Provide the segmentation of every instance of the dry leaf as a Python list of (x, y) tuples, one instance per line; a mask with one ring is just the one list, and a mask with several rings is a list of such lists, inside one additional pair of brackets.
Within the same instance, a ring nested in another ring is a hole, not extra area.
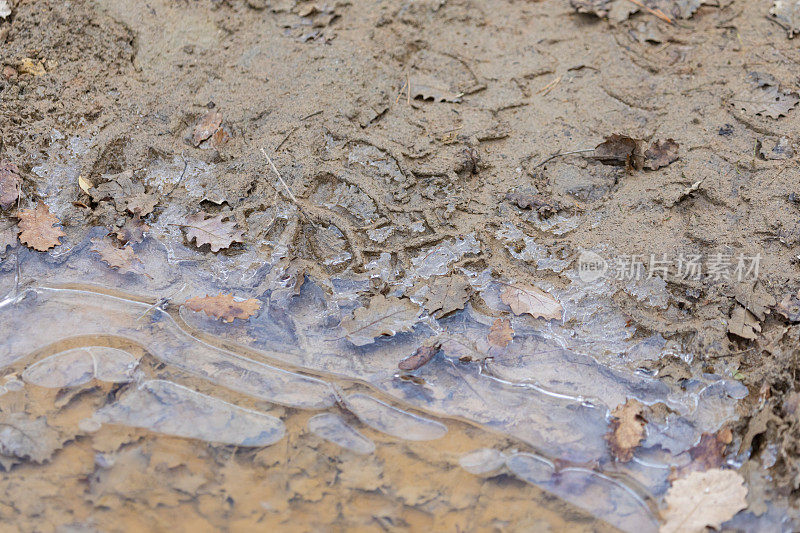
[(7, 160), (2, 160), (0, 163), (0, 208), (7, 208), (14, 204), (18, 199), (21, 182), (18, 169), (16, 165)]
[(455, 275), (451, 276), (440, 276), (433, 279), (430, 286), (430, 290), (426, 297), (424, 305), (425, 310), (436, 318), (439, 319), (459, 309), (463, 309), (471, 294), (471, 287), (467, 279), (461, 276)]
[(426, 76), (419, 75), (409, 79), (408, 82), (410, 86), (410, 95), (412, 99), (417, 99), (428, 100), (436, 102), (451, 102), (456, 103), (461, 102), (462, 93), (456, 93), (444, 88), (442, 83)]
[(672, 139), (668, 139), (664, 141), (656, 140), (651, 145), (645, 152), (645, 160), (644, 167), (650, 169), (655, 170), (667, 166), (678, 159), (678, 151), (679, 145)]
[(548, 293), (534, 286), (524, 285), (507, 285), (501, 294), (501, 300), (507, 305), (509, 305), (514, 315), (529, 314), (535, 318), (556, 319), (561, 319), (563, 309), (560, 303), (552, 296)]
[(611, 430), (606, 437), (613, 455), (616, 459), (622, 462), (630, 461), (633, 456), (633, 451), (640, 443), (645, 435), (644, 427), (647, 421), (641, 416), (645, 405), (634, 399), (629, 399), (623, 404), (618, 406), (612, 411)]
[(494, 347), (505, 348), (513, 339), (514, 332), (509, 319), (498, 318), (493, 323), (487, 337), (489, 344)]
[(412, 371), (420, 368), (429, 362), (439, 350), (440, 346), (438, 344), (431, 346), (422, 346), (417, 349), (413, 355), (401, 361), (398, 365), (399, 369), (408, 371)]
[(211, 137), (211, 142), (215, 149), (219, 149), (225, 144), (227, 143), (230, 138), (230, 134), (226, 131), (224, 127), (220, 127)]
[(11, 14), (11, 10), (7, 0), (0, 0), (0, 18), (5, 19)]
[(738, 95), (734, 100), (738, 107), (744, 111), (757, 115), (766, 116), (775, 119), (787, 114), (800, 100), (800, 96), (797, 92), (787, 93), (780, 90), (780, 85), (772, 75), (752, 71), (748, 76), (750, 83), (750, 87)]
[(89, 190), (93, 187), (93, 184), (88, 180), (81, 175), (79, 175), (78, 178), (78, 184), (80, 189), (84, 192), (88, 194), (89, 194)]
[(618, 134), (613, 134), (605, 139), (605, 141), (596, 146), (593, 155), (594, 158), (607, 165), (624, 165), (629, 168), (642, 169), (644, 160), (642, 141), (634, 138)]
[(62, 443), (59, 433), (48, 425), (45, 417), (39, 417), (33, 420), (23, 413), (0, 413), (0, 454), (7, 456), (25, 459), (38, 463), (42, 463), (50, 459), (54, 452), (62, 447)]
[(67, 235), (59, 228), (53, 227), (60, 222), (54, 215), (50, 214), (48, 207), (40, 200), (36, 208), (27, 210), (20, 210), (16, 217), (19, 219), (19, 228), (21, 232), (19, 238), (22, 243), (33, 249), (40, 251), (45, 251), (53, 247), (61, 244), (60, 237)]
[(787, 32), (790, 39), (795, 35), (800, 33), (800, 1), (796, 0), (775, 0), (773, 7), (770, 9), (770, 13), (774, 18)]
[(420, 309), (411, 300), (394, 297), (388, 297), (378, 294), (371, 299), (368, 306), (356, 309), (352, 316), (342, 321), (341, 325), (347, 333), (346, 338), (356, 346), (362, 346), (373, 343), (376, 337), (383, 336), (391, 336), (402, 331), (411, 331), (413, 326), (417, 321), (420, 314)]
[(115, 234), (118, 241), (124, 244), (131, 243), (139, 243), (143, 241), (145, 234), (150, 228), (141, 218), (137, 213), (134, 218), (126, 220), (125, 224), (121, 228), (117, 230)]
[(707, 526), (717, 528), (747, 506), (746, 497), (747, 493), (742, 476), (731, 470), (712, 469), (705, 472), (693, 472), (685, 478), (675, 481), (667, 493), (665, 499), (667, 507), (663, 514), (664, 523), (660, 529), (660, 533), (703, 533)]
[(202, 312), (211, 317), (216, 319), (220, 319), (224, 322), (231, 323), (237, 318), (245, 320), (251, 317), (261, 308), (261, 304), (259, 300), (253, 298), (245, 300), (238, 301), (230, 294), (226, 295), (221, 293), (216, 296), (194, 297), (185, 302), (186, 307), (193, 311)]
[(570, 0), (571, 5), (575, 8), (578, 13), (593, 14), (601, 18), (606, 17), (611, 8), (612, 0)]
[(214, 217), (206, 218), (207, 213), (200, 212), (187, 217), (187, 222), (183, 225), (187, 231), (187, 238), (190, 243), (194, 239), (198, 247), (208, 244), (212, 252), (216, 252), (224, 248), (228, 248), (233, 242), (243, 242), (243, 234), (241, 230), (236, 230), (236, 223), (232, 221), (223, 222), (227, 215), (218, 215)]
[(113, 199), (115, 206), (118, 211), (126, 210), (133, 214), (144, 216), (152, 212), (159, 199), (152, 194), (148, 194), (144, 185), (141, 181), (135, 180), (133, 170), (126, 170), (114, 175), (103, 175), (108, 180), (87, 190), (86, 191), (96, 203), (108, 199)]
[(223, 119), (222, 114), (217, 111), (210, 110), (200, 119), (194, 130), (192, 140), (194, 145), (197, 146), (202, 142), (210, 138), (220, 127)]
[(104, 238), (90, 240), (93, 244), (91, 251), (98, 253), (102, 261), (108, 264), (108, 266), (117, 270), (121, 273), (141, 273), (140, 267), (135, 265), (141, 265), (131, 246), (127, 245), (121, 248), (115, 247), (110, 239)]
[(745, 339), (752, 340), (756, 339), (761, 331), (761, 327), (756, 317), (750, 311), (739, 305), (733, 309), (728, 326), (728, 331), (733, 334)]

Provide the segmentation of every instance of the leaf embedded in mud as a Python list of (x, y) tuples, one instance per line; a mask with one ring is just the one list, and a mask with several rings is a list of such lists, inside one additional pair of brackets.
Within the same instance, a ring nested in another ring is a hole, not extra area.
[(787, 32), (789, 38), (793, 38), (795, 35), (800, 34), (800, 3), (796, 0), (775, 0), (770, 12), (776, 22), (778, 22)]
[(133, 248), (129, 244), (122, 247), (116, 247), (109, 238), (91, 239), (93, 245), (91, 251), (96, 252), (105, 263), (110, 267), (122, 273), (141, 273), (141, 264), (139, 260), (135, 255)]
[(643, 141), (628, 136), (617, 134), (612, 134), (606, 138), (603, 142), (596, 146), (593, 157), (606, 165), (623, 165), (629, 168), (641, 169), (644, 163), (643, 146)]
[(750, 311), (739, 305), (737, 305), (733, 310), (728, 325), (728, 331), (733, 334), (744, 339), (755, 340), (761, 331), (761, 326), (757, 318)]
[(736, 472), (729, 470), (713, 469), (705, 472), (693, 472), (686, 477), (673, 482), (665, 497), (667, 506), (662, 516), (664, 522), (660, 529), (660, 533), (703, 533), (707, 527), (717, 528), (747, 506), (747, 489), (744, 485), (744, 479)]
[(248, 319), (257, 313), (261, 307), (261, 302), (256, 299), (237, 300), (230, 294), (220, 294), (216, 296), (195, 297), (190, 299), (185, 302), (186, 307), (193, 311), (202, 312), (211, 317), (216, 319), (220, 319), (224, 322), (229, 323), (233, 322), (236, 318), (244, 320)]
[(19, 175), (19, 171), (16, 165), (7, 160), (2, 160), (0, 163), (0, 208), (4, 209), (10, 207), (17, 201), (21, 184), (21, 180)]
[(426, 311), (438, 319), (443, 317), (459, 309), (463, 309), (466, 303), (469, 299), (472, 291), (468, 281), (465, 277), (457, 275), (450, 276), (438, 276), (434, 278), (430, 284), (430, 289), (423, 306)]
[(60, 237), (67, 235), (59, 228), (54, 226), (59, 223), (58, 218), (51, 214), (47, 206), (40, 200), (35, 209), (28, 209), (20, 210), (18, 214), (20, 234), (19, 238), (22, 243), (33, 249), (40, 251), (46, 251), (51, 248), (61, 244)]
[(618, 461), (625, 462), (632, 460), (634, 450), (644, 438), (646, 421), (642, 415), (644, 408), (642, 403), (634, 399), (629, 399), (623, 404), (618, 406), (612, 411), (611, 430), (606, 437), (612, 454)]
[(461, 102), (462, 93), (457, 93), (445, 88), (443, 83), (427, 76), (418, 75), (408, 80), (409, 88), (409, 92), (412, 99), (430, 100), (436, 102), (447, 102), (456, 103)]
[(507, 285), (501, 294), (501, 298), (502, 302), (509, 306), (515, 315), (529, 314), (535, 318), (556, 319), (561, 319), (563, 309), (561, 305), (553, 296), (537, 287), (528, 285)]
[(645, 160), (644, 164), (645, 168), (655, 170), (667, 166), (678, 159), (678, 151), (679, 145), (671, 138), (664, 141), (656, 140), (651, 145), (645, 152)]
[(194, 130), (192, 138), (193, 144), (198, 147), (203, 141), (208, 139), (217, 132), (221, 125), (223, 118), (222, 114), (214, 110), (210, 110), (202, 117), (201, 117)]
[(137, 213), (133, 218), (127, 219), (123, 226), (118, 229), (115, 234), (118, 241), (123, 244), (133, 243), (136, 244), (142, 242), (146, 232), (150, 230), (149, 225), (144, 222)]
[(31, 418), (26, 413), (0, 413), (0, 454), (6, 456), (29, 460), (38, 463), (42, 463), (50, 459), (54, 452), (62, 447), (63, 443), (58, 432), (47, 424), (45, 417)]
[(209, 245), (212, 252), (216, 252), (224, 248), (228, 248), (233, 242), (243, 242), (243, 234), (241, 230), (236, 230), (236, 223), (232, 221), (224, 221), (227, 215), (222, 214), (214, 217), (206, 218), (207, 213), (201, 212), (187, 217), (186, 223), (181, 225), (186, 229), (187, 240), (191, 242), (194, 240), (197, 246)]
[(342, 321), (341, 325), (347, 333), (346, 338), (356, 346), (363, 346), (375, 342), (375, 338), (381, 336), (392, 336), (399, 332), (407, 332), (412, 330), (413, 326), (418, 320), (421, 311), (418, 306), (406, 298), (388, 297), (378, 294), (371, 299), (367, 307), (358, 308), (354, 311), (352, 316)]
[(511, 326), (511, 323), (509, 319), (498, 318), (493, 323), (487, 337), (489, 344), (494, 347), (501, 348), (505, 348), (513, 339), (514, 331)]
[(439, 350), (441, 346), (437, 345), (422, 346), (417, 349), (414, 354), (399, 362), (398, 367), (399, 369), (409, 371), (415, 370), (420, 368), (429, 362)]
[(116, 174), (102, 176), (107, 180), (84, 191), (90, 195), (94, 202), (101, 202), (108, 199), (113, 199), (117, 211), (125, 211), (142, 216), (149, 214), (158, 202), (158, 198), (153, 193), (147, 193), (145, 186), (140, 180), (134, 179), (134, 171), (126, 170)]
[(748, 76), (750, 83), (749, 88), (738, 94), (733, 101), (738, 108), (749, 113), (769, 117), (775, 119), (785, 115), (800, 102), (800, 95), (796, 92), (787, 93), (780, 90), (780, 85), (772, 75), (752, 71)]

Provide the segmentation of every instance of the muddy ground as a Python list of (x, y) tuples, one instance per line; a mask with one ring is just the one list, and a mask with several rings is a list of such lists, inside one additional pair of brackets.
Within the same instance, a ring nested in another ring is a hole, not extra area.
[[(652, 306), (623, 290), (613, 296), (641, 339), (657, 333), (693, 357), (650, 360), (646, 369), (672, 382), (701, 373), (715, 373), (743, 382), (750, 394), (739, 405), (728, 455), (763, 499), (794, 505), (800, 492), (798, 342), (800, 338), (798, 149), (800, 49), (785, 21), (770, 15), (771, 1), (720, 0), (687, 12), (637, 10), (631, 2), (573, 2), (587, 7), (582, 14), (567, 0), (480, 2), (476, 0), (312, 2), (289, 0), (154, 0), (150, 2), (11, 0), (11, 14), (1, 22), (0, 158), (18, 165), (21, 195), (0, 213), (0, 229), (16, 247), (16, 212), (44, 199), (71, 242), (79, 242), (93, 226), (114, 232), (141, 219), (153, 227), (160, 217), (180, 217), (201, 211), (233, 221), (243, 234), (215, 251), (234, 256), (247, 244), (258, 244), (265, 257), (285, 245), (284, 263), (324, 285), (333, 276), (362, 275), (378, 268), (402, 274), (421, 250), (474, 234), (477, 248), (453, 261), (449, 268), (491, 269), (494, 276), (564, 288), (564, 277), (523, 258), (524, 237), (503, 233), (508, 221), (572, 269), (582, 250), (595, 250), (609, 260), (637, 255), (648, 269), (655, 256), (703, 255), (704, 267), (717, 254), (760, 256), (758, 279), (704, 275), (696, 280), (665, 272), (666, 304)], [(657, 140), (673, 139), (678, 151), (663, 164), (642, 164), (637, 151), (602, 160), (593, 149), (614, 133), (630, 137), (646, 148)], [(40, 171), (63, 138), (92, 138), (86, 150), (73, 159), (68, 182)], [(388, 290), (387, 279), (377, 275), (362, 299)], [(152, 168), (177, 169), (178, 181), (160, 180)], [(244, 475), (229, 458), (216, 457), (232, 476)], [(79, 462), (91, 449), (86, 442), (70, 450)], [(189, 243), (190, 237), (176, 222), (170, 235)], [(471, 306), (486, 309), (478, 294), (469, 294)], [(207, 523), (223, 524), (221, 507)], [(596, 6), (614, 4), (609, 15)], [(283, 179), (279, 182), (264, 153)]]

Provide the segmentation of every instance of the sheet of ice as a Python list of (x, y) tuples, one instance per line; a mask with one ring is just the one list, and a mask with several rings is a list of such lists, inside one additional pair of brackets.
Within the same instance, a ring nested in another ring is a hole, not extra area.
[(101, 381), (116, 383), (123, 383), (132, 381), (138, 364), (138, 360), (126, 352), (118, 349), (100, 346), (92, 346), (68, 350), (55, 354), (37, 362), (27, 368), (22, 375), (24, 380), (35, 385), (52, 388), (72, 387), (86, 383), (95, 378)]
[(552, 464), (537, 456), (524, 453), (518, 453), (509, 457), (506, 464), (511, 472), (521, 479), (539, 487), (591, 513), (595, 516), (626, 532), (647, 533), (658, 531), (658, 522), (646, 503), (640, 496), (624, 485), (593, 471), (579, 468), (568, 468), (556, 471)]
[(331, 413), (322, 413), (311, 418), (308, 422), (309, 431), (322, 438), (353, 452), (360, 454), (369, 454), (375, 451), (375, 444), (369, 439), (350, 426), (338, 415)]
[(266, 414), (242, 408), (165, 380), (151, 380), (126, 393), (116, 402), (100, 409), (93, 418), (103, 423), (118, 424), (147, 429), (156, 432), (180, 437), (193, 438), (215, 443), (252, 447), (268, 446), (282, 439), (286, 431), (281, 420)]
[[(0, 307), (0, 332), (10, 340), (0, 346), (0, 368), (48, 345), (76, 335), (113, 335), (134, 341), (145, 347), (149, 353), (163, 362), (222, 386), (263, 400), (293, 407), (308, 409), (321, 409), (332, 405), (337, 401), (329, 384), (321, 380), (261, 363), (218, 348), (192, 336), (182, 329), (169, 314), (158, 308), (149, 309), (148, 305), (110, 296), (69, 289), (39, 289), (26, 292), (26, 297), (15, 305)], [(36, 316), (39, 327), (36, 335), (10, 335), (15, 331), (29, 331), (29, 316)]]
[(447, 432), (447, 427), (436, 421), (406, 412), (364, 394), (358, 393), (347, 396), (345, 401), (347, 408), (357, 416), (361, 422), (376, 430), (401, 439), (416, 441), (424, 441), (437, 439), (443, 437)]

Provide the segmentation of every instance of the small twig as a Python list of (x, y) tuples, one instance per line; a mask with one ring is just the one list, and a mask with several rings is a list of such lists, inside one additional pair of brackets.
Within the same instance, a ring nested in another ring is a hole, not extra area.
[(182, 287), (176, 291), (169, 295), (161, 298), (155, 302), (152, 306), (145, 310), (143, 314), (137, 318), (137, 322), (143, 318), (154, 309), (162, 306), (171, 300), (175, 296), (184, 290), (188, 285), (184, 283)]
[(592, 152), (596, 149), (592, 148), (590, 149), (586, 149), (576, 150), (564, 152), (558, 152), (550, 156), (533, 167), (536, 168), (540, 167), (551, 160), (561, 156), (576, 154), (590, 152)]
[(559, 76), (559, 77), (549, 83), (537, 92), (537, 94), (541, 94), (545, 96), (562, 80), (563, 76)]
[(299, 202), (287, 184), (282, 177), (271, 159), (262, 146), (261, 150), (272, 169), (285, 189), (291, 200), (302, 214), (315, 229), (319, 229), (310, 217), (301, 206)]
[(659, 9), (653, 9), (645, 5), (638, 0), (628, 0), (631, 2), (643, 9), (644, 9), (655, 16), (671, 24), (674, 24), (674, 21)]
[(304, 121), (310, 118), (323, 113), (324, 110), (318, 110), (301, 118), (301, 119), (299, 120)]
[(290, 130), (279, 144), (276, 146), (275, 151), (277, 152), (289, 138), (300, 126), (296, 126)]

